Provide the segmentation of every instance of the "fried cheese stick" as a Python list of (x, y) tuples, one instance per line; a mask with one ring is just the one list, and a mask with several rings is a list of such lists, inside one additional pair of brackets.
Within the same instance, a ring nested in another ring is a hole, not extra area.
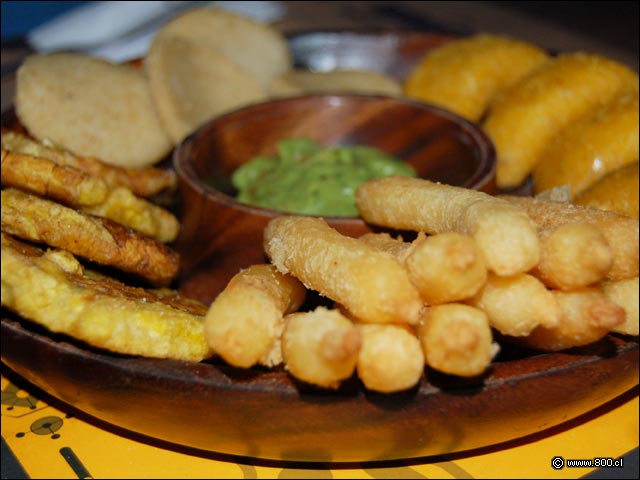
[(359, 352), (356, 370), (361, 381), (367, 389), (387, 393), (402, 391), (411, 388), (419, 383), (425, 367), (424, 356), (420, 342), (409, 326), (394, 324), (383, 324), (357, 323), (362, 335), (362, 344)]
[(422, 347), (427, 365), (441, 372), (454, 375), (468, 377), (478, 375), (484, 372), (499, 349), (497, 343), (493, 342), (492, 332), (487, 315), (481, 310), (468, 305), (456, 303), (450, 303), (428, 307), (425, 311), (417, 330), (417, 334)]
[(559, 323), (554, 327), (539, 326), (527, 336), (517, 338), (517, 343), (539, 350), (548, 351), (559, 351), (574, 347), (583, 346), (598, 341), (615, 328), (625, 324), (625, 312), (623, 308), (606, 297), (599, 288), (587, 288), (569, 291), (553, 290), (552, 293), (556, 300), (560, 311)]
[(477, 293), (487, 279), (486, 263), (473, 238), (467, 235), (451, 232), (427, 236), (421, 232), (413, 242), (409, 243), (393, 238), (387, 233), (368, 233), (358, 238), (363, 242), (390, 253), (407, 268), (411, 280), (418, 290), (422, 299), (429, 305), (434, 305), (467, 299)]
[(304, 301), (306, 291), (303, 285), (292, 276), (280, 274), (271, 264), (256, 264), (242, 270), (231, 279), (225, 288), (214, 300), (211, 304), (205, 318), (205, 337), (209, 346), (229, 364), (245, 368), (258, 364), (273, 366), (282, 363), (282, 356), (280, 340), (284, 323), (284, 315), (296, 311)]
[(604, 279), (609, 271), (613, 262), (613, 252), (601, 230), (592, 224), (580, 222), (562, 225), (552, 228), (542, 229), (540, 233), (541, 245), (541, 256), (540, 263), (530, 272), (549, 287), (567, 290), (588, 286)]
[(485, 284), (478, 294), (469, 300), (470, 304), (484, 311), (487, 315), (491, 326), (503, 334), (513, 336), (526, 336), (538, 326), (543, 325), (551, 327), (558, 323), (560, 314), (555, 298), (542, 282), (530, 274), (521, 273), (516, 275), (505, 277), (490, 274)]
[(204, 315), (207, 307), (194, 302), (176, 301), (177, 292), (170, 296), (167, 292), (131, 287), (103, 275), (96, 274), (84, 268), (68, 251), (50, 250), (46, 252), (18, 241), (3, 232), (1, 257), (2, 305), (24, 317), (45, 327), (52, 332), (63, 333), (93, 346), (124, 354), (198, 362), (213, 355), (204, 338)]
[(524, 211), (506, 201), (479, 191), (432, 182), (427, 180), (405, 177), (386, 177), (365, 182), (356, 191), (356, 205), (362, 217), (369, 223), (400, 229), (421, 231), (431, 234), (454, 232), (473, 236), (486, 261), (488, 269), (500, 275), (511, 275), (529, 270), (538, 264), (540, 254), (538, 233), (535, 225)]
[(306, 382), (328, 388), (337, 388), (343, 380), (347, 379), (354, 373), (362, 340), (360, 330), (346, 317), (337, 310), (325, 308), (321, 306), (310, 312), (296, 312), (285, 316), (285, 322), (282, 337), (282, 353), (285, 368), (295, 377)]
[(610, 300), (621, 306), (625, 311), (625, 322), (612, 328), (612, 331), (623, 334), (638, 336), (639, 332), (639, 282), (638, 277), (633, 277), (628, 279), (616, 281), (606, 281), (601, 283), (600, 286), (605, 296)]
[(271, 261), (283, 274), (290, 273), (299, 279), (308, 288), (343, 305), (353, 316), (362, 321), (380, 323), (398, 323), (417, 324), (422, 302), (416, 289), (411, 282), (405, 268), (390, 255), (365, 244), (356, 239), (343, 235), (331, 227), (322, 218), (284, 215), (271, 219), (264, 231), (264, 249)]
[(559, 202), (537, 198), (505, 195), (500, 197), (521, 208), (528, 213), (539, 229), (553, 228), (570, 223), (588, 223), (600, 229), (611, 249), (613, 254), (613, 262), (605, 277), (609, 280), (618, 280), (638, 276), (639, 270), (639, 220), (609, 211), (601, 210), (590, 207), (574, 205), (566, 202)]
[(496, 183), (499, 188), (509, 189), (520, 185), (533, 170), (539, 161), (546, 145), (563, 128), (624, 92), (638, 91), (638, 75), (625, 65), (601, 56), (579, 52), (561, 55), (548, 62), (510, 90), (501, 100), (492, 106), (483, 124), (484, 128), (496, 147), (497, 157)]
[(442, 106), (472, 121), (479, 121), (493, 98), (511, 87), (548, 60), (548, 54), (536, 46), (518, 40), (496, 35), (480, 34), (449, 42), (440, 47), (430, 50), (410, 74), (405, 84), (404, 91), (406, 95), (412, 98)]

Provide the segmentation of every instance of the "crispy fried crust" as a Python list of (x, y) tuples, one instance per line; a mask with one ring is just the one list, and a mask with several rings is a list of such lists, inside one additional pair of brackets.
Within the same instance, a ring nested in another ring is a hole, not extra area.
[(66, 334), (97, 347), (124, 354), (192, 361), (199, 361), (213, 355), (204, 338), (204, 315), (207, 307), (198, 302), (180, 297), (177, 292), (166, 290), (157, 291), (127, 286), (113, 279), (85, 270), (70, 253), (58, 250), (43, 251), (18, 241), (2, 232), (2, 305), (28, 319), (44, 326), (54, 332)]
[(6, 150), (35, 156), (48, 159), (59, 165), (64, 165), (74, 167), (100, 178), (108, 185), (112, 187), (125, 187), (131, 190), (136, 195), (147, 198), (157, 195), (163, 191), (175, 191), (177, 184), (177, 179), (174, 171), (165, 169), (149, 167), (145, 168), (126, 168), (107, 164), (96, 158), (76, 155), (60, 147), (49, 146), (33, 140), (26, 136), (16, 132), (2, 130), (2, 148)]
[(158, 286), (168, 286), (179, 271), (179, 255), (168, 247), (135, 231), (110, 220), (80, 212), (57, 203), (10, 188), (2, 191), (2, 230), (24, 239), (67, 250), (74, 254), (104, 265), (112, 266), (139, 276)]

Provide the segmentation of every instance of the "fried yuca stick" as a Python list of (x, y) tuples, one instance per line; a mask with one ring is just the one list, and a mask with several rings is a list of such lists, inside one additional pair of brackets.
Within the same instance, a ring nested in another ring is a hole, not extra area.
[(346, 317), (337, 310), (318, 307), (314, 310), (309, 312), (296, 312), (285, 316), (285, 323), (282, 335), (282, 353), (285, 368), (295, 377), (306, 382), (328, 388), (337, 388), (341, 382), (349, 377), (354, 373), (362, 340), (360, 330)]
[(426, 364), (435, 369), (444, 373), (467, 377), (478, 375), (484, 372), (499, 349), (498, 345), (493, 340), (491, 329), (486, 313), (479, 309), (471, 306), (457, 303), (450, 303), (428, 307), (425, 311), (417, 329), (417, 333), (424, 353)]
[(413, 242), (409, 243), (393, 238), (387, 233), (369, 233), (358, 238), (362, 241), (392, 254), (407, 268), (411, 280), (418, 290), (422, 299), (429, 305), (433, 305), (467, 299), (477, 293), (487, 279), (486, 263), (473, 238), (467, 235), (451, 232), (426, 236), (421, 232)]
[(532, 197), (510, 196), (506, 195), (500, 197), (525, 210), (540, 229), (554, 228), (565, 224), (581, 222), (590, 224), (600, 229), (607, 241), (613, 253), (613, 262), (606, 276), (607, 280), (618, 280), (638, 276), (639, 270), (639, 220), (610, 211), (600, 210), (590, 207), (573, 205), (569, 203), (559, 202)]
[(634, 277), (628, 279), (616, 281), (608, 281), (602, 282), (600, 286), (605, 296), (610, 300), (621, 306), (625, 311), (625, 322), (612, 328), (612, 331), (623, 334), (639, 336), (639, 284), (638, 277)]
[(569, 291), (553, 290), (552, 292), (560, 309), (560, 318), (558, 324), (554, 327), (539, 326), (527, 336), (517, 338), (517, 343), (539, 350), (550, 351), (557, 351), (589, 344), (598, 341), (615, 328), (622, 325), (625, 320), (625, 312), (623, 308), (606, 297), (599, 288), (588, 287), (587, 288)]
[(309, 288), (343, 305), (351, 315), (363, 321), (379, 323), (392, 322), (414, 324), (418, 321), (422, 302), (416, 289), (411, 282), (406, 269), (390, 255), (365, 244), (356, 239), (342, 235), (320, 218), (287, 215), (273, 218), (264, 230), (264, 248), (267, 255), (280, 272), (293, 274)]
[(303, 285), (293, 277), (281, 274), (272, 265), (256, 264), (241, 271), (232, 278), (224, 289), (211, 304), (205, 318), (205, 337), (209, 346), (229, 364), (240, 367), (247, 368), (259, 363), (266, 366), (274, 366), (282, 362), (280, 342), (285, 314), (293, 312), (303, 303), (306, 293)]
[(582, 222), (562, 225), (552, 228), (540, 230), (541, 248), (541, 256), (540, 263), (530, 272), (549, 287), (567, 290), (583, 287), (596, 283), (605, 278), (613, 262), (613, 252), (601, 230), (590, 224)]
[(537, 46), (506, 37), (486, 34), (480, 34), (447, 43), (440, 47), (432, 49), (420, 62), (411, 73), (406, 82), (404, 92), (410, 97), (442, 106), (473, 121), (479, 120), (492, 99), (498, 94), (511, 87), (547, 60), (548, 54)]
[(473, 236), (487, 263), (488, 269), (500, 275), (510, 275), (527, 271), (538, 263), (540, 254), (538, 233), (535, 225), (524, 211), (503, 200), (475, 190), (441, 184), (422, 179), (403, 177), (388, 177), (367, 181), (356, 190), (356, 204), (362, 217), (368, 222), (398, 229), (421, 231), (431, 234), (454, 232)]
[(470, 304), (486, 312), (491, 326), (503, 334), (513, 336), (526, 336), (540, 325), (553, 326), (558, 323), (560, 314), (554, 297), (544, 284), (530, 274), (523, 273), (503, 278), (491, 273), (485, 284), (478, 294), (469, 300)]
[(638, 75), (625, 65), (598, 55), (577, 52), (558, 56), (539, 68), (509, 91), (503, 98), (492, 106), (483, 125), (496, 147), (497, 159), (496, 184), (501, 188), (512, 188), (521, 184), (535, 167), (545, 146), (562, 128), (622, 93), (638, 90)]
[(109, 189), (104, 181), (81, 170), (65, 165), (59, 165), (50, 160), (26, 154), (1, 150), (1, 180), (3, 186), (24, 189), (41, 196), (47, 196), (65, 204), (79, 207), (96, 205), (105, 201), (108, 197)]
[(357, 366), (357, 372), (366, 389), (387, 393), (405, 390), (415, 386), (420, 380), (424, 370), (425, 361), (420, 342), (409, 326), (394, 324), (374, 324), (358, 323), (362, 336), (362, 343), (358, 357)]

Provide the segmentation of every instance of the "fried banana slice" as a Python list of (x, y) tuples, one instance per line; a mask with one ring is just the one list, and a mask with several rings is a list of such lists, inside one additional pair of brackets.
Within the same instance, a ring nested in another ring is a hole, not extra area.
[(51, 160), (26, 154), (7, 151), (2, 149), (2, 185), (17, 188), (58, 201), (70, 207), (76, 208), (93, 215), (104, 217), (141, 232), (163, 243), (174, 241), (179, 232), (180, 224), (176, 217), (167, 210), (133, 194), (130, 190), (124, 187), (109, 188), (100, 178), (73, 167), (57, 164)]
[(47, 143), (40, 143), (22, 134), (11, 131), (2, 130), (2, 148), (9, 151), (45, 158), (54, 162), (59, 165), (64, 165), (74, 167), (100, 178), (110, 187), (125, 187), (129, 189), (136, 195), (147, 198), (157, 195), (164, 191), (175, 191), (177, 184), (177, 179), (174, 171), (160, 168), (149, 167), (143, 168), (126, 168), (108, 164), (94, 157), (80, 156), (60, 147)]
[(2, 191), (2, 203), (1, 218), (2, 230), (29, 241), (47, 244), (51, 246), (67, 250), (74, 254), (101, 264), (115, 267), (146, 279), (156, 286), (168, 286), (177, 274), (179, 269), (179, 257), (177, 253), (165, 245), (108, 219), (93, 216), (45, 199), (11, 188)]
[(198, 362), (213, 355), (204, 338), (204, 316), (207, 307), (192, 300), (180, 298), (177, 292), (149, 290), (127, 286), (111, 278), (85, 270), (69, 252), (57, 250), (43, 251), (18, 241), (3, 232), (1, 256), (2, 288), (2, 305), (27, 319), (42, 325), (53, 332), (66, 334), (93, 346), (124, 354)]

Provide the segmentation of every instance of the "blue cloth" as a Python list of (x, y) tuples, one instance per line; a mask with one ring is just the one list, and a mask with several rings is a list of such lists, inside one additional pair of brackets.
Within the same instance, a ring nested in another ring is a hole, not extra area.
[(2, 41), (6, 41), (23, 37), (32, 29), (48, 21), (57, 16), (81, 5), (88, 3), (87, 1), (7, 1), (3, 0), (1, 3), (1, 33)]

